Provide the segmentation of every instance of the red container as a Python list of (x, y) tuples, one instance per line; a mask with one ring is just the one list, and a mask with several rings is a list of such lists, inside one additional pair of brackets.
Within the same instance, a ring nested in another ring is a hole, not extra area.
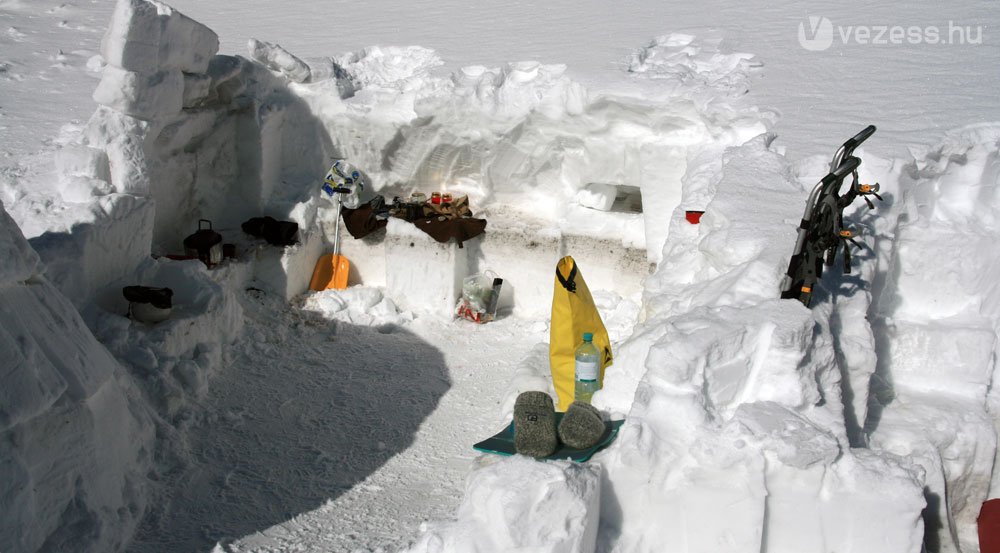
[(431, 203), (434, 204), (441, 204), (442, 198), (441, 199), (441, 194), (438, 192), (433, 192), (431, 195)]
[(977, 520), (978, 526), (980, 553), (1000, 553), (1000, 499), (991, 499), (983, 503), (980, 513)]
[(686, 220), (691, 224), (700, 224), (700, 219), (704, 211), (695, 211), (687, 210), (685, 216)]

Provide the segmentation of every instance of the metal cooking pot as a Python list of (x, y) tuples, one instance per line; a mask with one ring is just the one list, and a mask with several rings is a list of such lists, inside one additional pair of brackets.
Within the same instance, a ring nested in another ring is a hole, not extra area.
[[(211, 220), (200, 219), (198, 230), (184, 239), (184, 243), (185, 255), (197, 257), (210, 268), (220, 263), (223, 259), (222, 236), (213, 230)], [(207, 228), (203, 228), (203, 223), (207, 223)]]

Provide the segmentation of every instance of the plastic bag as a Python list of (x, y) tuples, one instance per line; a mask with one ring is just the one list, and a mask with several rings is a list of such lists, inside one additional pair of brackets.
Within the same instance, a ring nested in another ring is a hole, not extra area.
[(484, 323), (490, 321), (495, 317), (497, 301), (503, 281), (492, 271), (488, 270), (478, 274), (472, 275), (463, 279), (462, 297), (456, 308), (456, 316), (479, 323)]
[(344, 160), (336, 160), (324, 178), (323, 190), (332, 196), (334, 188), (346, 189), (350, 191), (342, 193), (340, 197), (343, 206), (349, 209), (357, 209), (363, 202), (362, 196), (365, 190), (364, 177), (357, 168)]

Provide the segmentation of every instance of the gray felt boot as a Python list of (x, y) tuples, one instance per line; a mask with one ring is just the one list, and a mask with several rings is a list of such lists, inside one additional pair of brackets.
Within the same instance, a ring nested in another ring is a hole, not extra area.
[(547, 456), (553, 453), (557, 447), (557, 436), (554, 406), (551, 397), (546, 393), (538, 391), (528, 391), (520, 394), (516, 400), (514, 410), (514, 440), (515, 450), (520, 454), (538, 458)]
[(605, 432), (605, 425), (599, 410), (587, 403), (576, 401), (569, 406), (558, 427), (558, 435), (563, 444), (575, 449), (586, 449), (595, 445)]

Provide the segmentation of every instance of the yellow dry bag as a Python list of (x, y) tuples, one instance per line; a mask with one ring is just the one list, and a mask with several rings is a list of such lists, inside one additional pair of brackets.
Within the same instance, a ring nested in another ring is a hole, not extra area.
[(582, 341), (582, 335), (586, 332), (593, 333), (593, 344), (602, 354), (599, 381), (602, 387), (606, 367), (612, 364), (613, 360), (609, 337), (581, 272), (571, 256), (566, 256), (558, 262), (555, 276), (550, 329), (550, 366), (554, 387), (559, 397), (558, 410), (565, 411), (574, 400), (575, 376), (575, 350)]

